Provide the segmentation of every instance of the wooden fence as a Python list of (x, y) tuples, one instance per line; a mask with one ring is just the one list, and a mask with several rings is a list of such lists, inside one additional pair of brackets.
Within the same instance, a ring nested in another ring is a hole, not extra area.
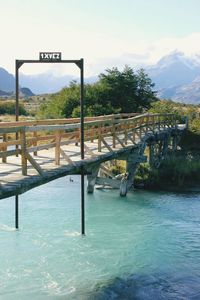
[[(0, 122), (0, 157), (3, 163), (6, 163), (9, 156), (14, 156), (21, 155), (22, 174), (27, 176), (27, 159), (36, 170), (43, 176), (43, 171), (39, 165), (33, 157), (38, 155), (38, 151), (45, 149), (55, 148), (55, 164), (59, 166), (61, 154), (66, 159), (69, 164), (73, 162), (71, 160), (61, 148), (64, 145), (68, 145), (74, 143), (80, 146), (81, 133), (80, 128), (80, 118), (76, 118), (72, 119), (62, 119), (40, 120), (17, 122)], [(178, 121), (176, 116), (172, 114), (144, 114), (140, 115), (133, 113), (131, 114), (120, 114), (95, 117), (89, 117), (85, 118), (84, 129), (84, 140), (92, 142), (98, 141), (98, 152), (101, 152), (103, 144), (110, 152), (114, 150), (117, 143), (125, 148), (129, 139), (133, 144), (145, 134), (162, 130), (166, 128), (176, 128)], [(105, 137), (112, 137), (112, 148), (107, 142)], [(85, 151), (90, 153), (90, 149), (85, 144)], [(124, 136), (123, 141), (119, 136), (120, 135)], [(77, 147), (77, 151), (80, 151), (80, 147)]]

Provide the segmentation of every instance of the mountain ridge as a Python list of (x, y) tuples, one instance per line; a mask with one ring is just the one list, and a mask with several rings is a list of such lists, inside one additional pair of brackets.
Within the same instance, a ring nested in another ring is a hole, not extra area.
[[(150, 66), (146, 66), (145, 70), (146, 72), (155, 84), (155, 90), (157, 91), (158, 97), (170, 99), (176, 101), (188, 103), (200, 103), (200, 54), (197, 53), (195, 57), (190, 57), (179, 51), (174, 51), (162, 57), (156, 64)], [(66, 86), (73, 80), (79, 81), (79, 78), (69, 75), (57, 76), (49, 72), (33, 75), (20, 74), (20, 85), (29, 87), (29, 90), (24, 88), (24, 92), (27, 97), (34, 93), (37, 94), (53, 93), (57, 92)], [(13, 93), (15, 85), (15, 80), (14, 75), (10, 74), (4, 69), (0, 67), (0, 91), (1, 89), (0, 97), (4, 90), (6, 93)], [(85, 83), (93, 83), (98, 80), (98, 76), (94, 76), (85, 78)], [(5, 75), (7, 77), (7, 81), (5, 85)]]
[[(15, 79), (14, 75), (10, 74), (7, 70), (1, 67), (0, 68), (0, 97), (13, 97), (15, 93)], [(34, 94), (29, 88), (20, 86), (19, 91), (21, 97), (29, 97), (34, 95)]]

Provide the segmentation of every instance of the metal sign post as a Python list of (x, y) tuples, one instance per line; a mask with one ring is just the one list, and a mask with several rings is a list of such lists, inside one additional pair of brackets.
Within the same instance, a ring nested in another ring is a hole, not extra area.
[[(84, 104), (84, 69), (83, 58), (80, 63), (80, 70), (81, 88), (81, 99), (80, 97), (81, 105), (80, 115), (81, 119), (81, 159), (84, 160)], [(82, 166), (81, 171), (81, 218), (82, 222), (81, 226), (82, 230), (82, 235), (86, 234), (85, 233), (85, 200), (84, 181), (84, 170)]]
[[(15, 111), (16, 121), (20, 120), (19, 119), (19, 70), (21, 66), (25, 63), (71, 63), (75, 64), (79, 67), (80, 71), (80, 102), (81, 136), (81, 159), (84, 159), (84, 62), (83, 58), (82, 58), (78, 60), (62, 60), (61, 55), (62, 57), (61, 52), (40, 52), (39, 55), (39, 60), (16, 60), (15, 69), (16, 91), (16, 104)], [(81, 172), (81, 231), (82, 235), (85, 235), (85, 204), (84, 181), (84, 170), (82, 167)], [(16, 218), (18, 224), (18, 208)], [(18, 136), (16, 136), (16, 139), (18, 139)], [(18, 195), (17, 197), (17, 203), (18, 201)]]

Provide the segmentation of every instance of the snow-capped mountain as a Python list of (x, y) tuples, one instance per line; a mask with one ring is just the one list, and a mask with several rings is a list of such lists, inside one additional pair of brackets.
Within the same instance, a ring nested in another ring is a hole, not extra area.
[(183, 53), (175, 51), (169, 54), (170, 55), (165, 56), (159, 60), (157, 64), (153, 66), (147, 68), (147, 72), (151, 78), (156, 85), (156, 89), (160, 90), (161, 89), (170, 89), (174, 87), (191, 83), (196, 77), (200, 75), (200, 64), (196, 59), (185, 56)]
[(182, 52), (174, 51), (163, 57), (158, 61), (156, 65), (147, 67), (147, 72), (152, 80), (155, 84), (155, 88), (158, 92), (158, 97), (162, 98), (171, 99), (175, 101), (187, 103), (191, 103), (200, 104), (200, 54), (196, 54), (191, 57), (186, 56)]

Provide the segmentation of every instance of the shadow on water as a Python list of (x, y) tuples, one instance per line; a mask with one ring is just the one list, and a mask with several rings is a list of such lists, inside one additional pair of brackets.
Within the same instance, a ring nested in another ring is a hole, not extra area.
[(182, 273), (178, 273), (174, 272), (174, 274), (160, 274), (140, 275), (132, 274), (125, 278), (121, 278), (117, 277), (114, 279), (97, 285), (92, 293), (85, 299), (90, 300), (180, 300), (200, 300), (200, 276), (190, 275)]

